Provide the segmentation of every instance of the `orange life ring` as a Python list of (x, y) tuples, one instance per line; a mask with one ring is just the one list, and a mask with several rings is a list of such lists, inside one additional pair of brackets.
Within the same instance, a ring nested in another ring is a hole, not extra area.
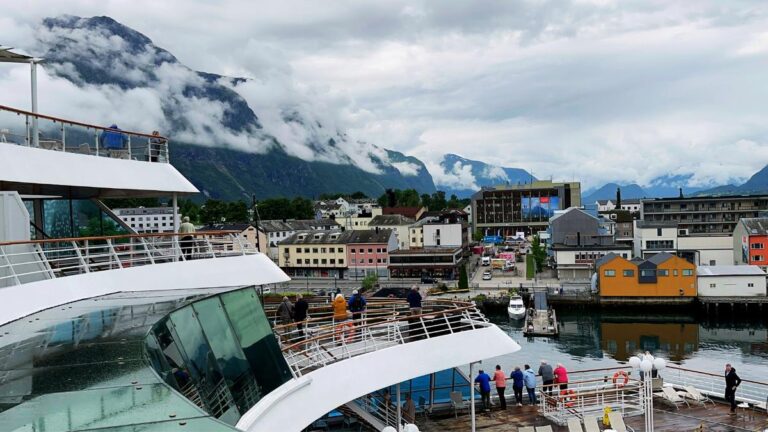
[(576, 392), (572, 389), (564, 389), (560, 391), (560, 396), (565, 402), (564, 406), (570, 408), (574, 406), (574, 401)]
[[(615, 373), (612, 380), (615, 385), (620, 388), (625, 386), (628, 383), (629, 379), (628, 373), (622, 370)], [(617, 383), (619, 376), (623, 376), (623, 382), (619, 382)]]
[(349, 321), (344, 321), (346, 322), (339, 323), (336, 328), (336, 334), (337, 338), (345, 342), (349, 342), (353, 339), (354, 335), (354, 324)]

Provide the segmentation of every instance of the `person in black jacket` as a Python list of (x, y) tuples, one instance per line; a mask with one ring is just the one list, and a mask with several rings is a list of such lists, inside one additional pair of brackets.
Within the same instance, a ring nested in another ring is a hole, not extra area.
[(741, 380), (736, 373), (735, 368), (732, 367), (731, 364), (726, 364), (725, 369), (725, 383), (726, 381), (725, 397), (726, 401), (730, 402), (731, 406), (730, 410), (731, 414), (735, 414), (736, 405), (735, 394), (737, 387), (741, 384)]
[(297, 294), (296, 298), (296, 302), (294, 306), (294, 318), (300, 338), (303, 339), (304, 335), (304, 328), (309, 306), (307, 301), (303, 297), (301, 294)]

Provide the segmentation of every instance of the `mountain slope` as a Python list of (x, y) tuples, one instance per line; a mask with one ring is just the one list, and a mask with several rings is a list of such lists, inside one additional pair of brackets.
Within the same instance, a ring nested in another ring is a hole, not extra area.
[(768, 164), (750, 177), (747, 181), (740, 185), (733, 185), (731, 184), (701, 191), (696, 194), (699, 195), (720, 195), (743, 194), (768, 194)]
[(484, 186), (493, 186), (503, 184), (514, 184), (530, 182), (537, 179), (527, 171), (519, 168), (501, 167), (475, 160), (467, 159), (455, 154), (445, 154), (437, 168), (440, 172), (435, 177), (436, 186), (441, 190), (445, 190), (447, 195), (455, 194), (461, 199), (469, 196)]
[(312, 107), (312, 100), (290, 87), (285, 89), (286, 96), (278, 101), (267, 100), (258, 90), (269, 85), (249, 79), (228, 77), (189, 69), (169, 52), (154, 45), (148, 37), (108, 17), (83, 18), (71, 16), (43, 19), (33, 51), (46, 59), (44, 66), (47, 72), (70, 81), (82, 91), (84, 103), (100, 98), (108, 102), (111, 112), (96, 112), (97, 121), (109, 124), (116, 121), (121, 128), (139, 130), (158, 129), (171, 138), (172, 147), (171, 160), (196, 186), (211, 196), (228, 199), (248, 197), (253, 193), (260, 197), (286, 195), (313, 196), (323, 192), (351, 192), (359, 190), (371, 196), (378, 196), (387, 188), (414, 188), (428, 194), (435, 191), (433, 180), (423, 163), (417, 159), (349, 137), (343, 129), (333, 124), (333, 117)]

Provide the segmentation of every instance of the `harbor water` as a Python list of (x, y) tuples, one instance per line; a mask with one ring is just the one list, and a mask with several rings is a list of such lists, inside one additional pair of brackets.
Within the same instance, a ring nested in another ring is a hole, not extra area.
[(740, 320), (733, 317), (714, 319), (677, 314), (617, 313), (602, 311), (570, 309), (563, 307), (557, 309), (560, 332), (559, 338), (536, 337), (531, 339), (523, 336), (523, 320), (511, 320), (505, 315), (488, 315), (489, 319), (496, 324), (520, 345), (522, 349), (516, 353), (483, 361), (482, 366), (489, 370), (498, 363), (506, 371), (528, 363), (536, 370), (541, 360), (547, 360), (550, 364), (563, 363), (570, 371), (612, 367), (626, 363), (629, 357), (646, 350), (679, 366), (705, 372), (722, 373), (725, 363), (731, 363), (737, 370), (742, 379), (768, 381), (768, 328), (765, 318), (759, 317), (748, 320)]

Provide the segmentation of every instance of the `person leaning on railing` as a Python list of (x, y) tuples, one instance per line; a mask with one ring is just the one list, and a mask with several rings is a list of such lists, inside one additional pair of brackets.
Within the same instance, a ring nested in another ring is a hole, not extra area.
[(159, 131), (152, 131), (152, 137), (149, 141), (149, 148), (147, 149), (148, 155), (148, 161), (153, 162), (159, 162), (160, 156), (166, 154), (167, 140), (160, 136)]
[(193, 224), (190, 223), (190, 217), (185, 216), (182, 223), (179, 228), (179, 235), (181, 235), (180, 242), (181, 251), (187, 261), (193, 258), (194, 241), (194, 237), (190, 234), (194, 234), (196, 230)]
[(112, 124), (109, 129), (101, 132), (99, 139), (100, 146), (104, 149), (121, 150), (125, 148), (126, 144), (126, 137), (121, 131), (116, 124)]
[(411, 315), (420, 315), (422, 312), (422, 297), (417, 286), (413, 285), (410, 292), (408, 294), (406, 299), (409, 304)]

